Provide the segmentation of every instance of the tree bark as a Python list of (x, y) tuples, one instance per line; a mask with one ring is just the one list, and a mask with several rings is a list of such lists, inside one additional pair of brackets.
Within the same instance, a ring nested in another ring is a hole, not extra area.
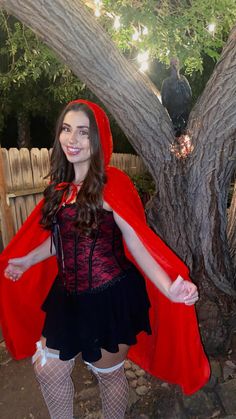
[[(228, 241), (227, 234), (227, 201), (230, 182), (235, 168), (236, 148), (236, 108), (235, 104), (236, 82), (236, 26), (232, 32), (212, 75), (201, 97), (190, 115), (188, 130), (194, 149), (190, 157), (181, 162), (174, 162), (173, 166), (168, 163), (162, 170), (163, 175), (162, 188), (153, 200), (149, 214), (153, 227), (158, 218), (158, 225), (161, 224), (161, 235), (168, 238), (168, 242), (178, 253), (178, 249), (184, 249), (184, 257), (191, 269), (192, 276), (200, 288), (201, 298), (198, 308), (199, 319), (202, 327), (202, 336), (208, 351), (212, 354), (216, 349), (221, 350), (223, 345), (229, 342), (230, 334), (228, 326), (230, 317), (234, 317), (235, 309), (235, 268), (229, 244), (233, 245), (233, 240)], [(230, 323), (230, 331), (235, 330), (235, 324)], [(158, 206), (159, 201), (164, 204)]]
[(227, 319), (235, 309), (232, 302), (235, 292), (235, 281), (226, 232), (226, 207), (228, 188), (235, 163), (236, 144), (234, 140), (236, 131), (236, 70), (236, 26), (233, 31), (204, 93), (191, 113), (188, 130), (195, 150), (188, 158), (179, 160), (170, 151), (170, 145), (174, 141), (173, 130), (168, 116), (158, 99), (158, 93), (153, 84), (122, 56), (95, 19), (80, 0), (0, 0), (0, 5), (35, 31), (100, 99), (113, 115), (146, 165), (156, 182), (156, 194), (149, 204), (148, 214), (152, 226), (160, 235), (190, 266), (193, 279), (199, 284), (202, 296), (199, 308), (199, 315), (207, 348), (211, 352), (222, 347), (227, 338)]
[(232, 197), (228, 213), (227, 234), (229, 243), (230, 251), (234, 266), (236, 266), (236, 181), (235, 181), (233, 190)]
[[(235, 104), (236, 82), (236, 28), (235, 26), (223, 51), (221, 59), (218, 63), (209, 81), (203, 94), (190, 115), (188, 130), (194, 149), (190, 157), (183, 161), (168, 162), (162, 171), (164, 178), (160, 185), (166, 186), (159, 192), (158, 199), (165, 204), (161, 207), (159, 206), (158, 218), (162, 227), (162, 234), (167, 238), (170, 224), (166, 219), (166, 204), (168, 203), (168, 219), (170, 210), (172, 214), (172, 225), (176, 218), (184, 228), (179, 238), (187, 242), (192, 251), (185, 256), (194, 272), (199, 272), (199, 266), (204, 265), (204, 271), (217, 287), (231, 296), (235, 288), (235, 279), (232, 262), (229, 254), (228, 241), (226, 236), (227, 216), (227, 200), (229, 187), (235, 165), (236, 149), (236, 108)], [(176, 250), (184, 245), (176, 241), (178, 234), (179, 227), (176, 227), (176, 233), (172, 235), (172, 245)], [(153, 224), (157, 216), (154, 205), (150, 213)], [(175, 218), (175, 214), (179, 207), (180, 214)], [(178, 201), (173, 206), (173, 197)], [(185, 221), (184, 225), (180, 222), (181, 217)], [(166, 199), (166, 190), (168, 194), (168, 202)]]
[(28, 113), (19, 110), (17, 113), (17, 120), (18, 136), (17, 143), (19, 148), (26, 147), (26, 148), (30, 148), (31, 144), (30, 131), (30, 122)]

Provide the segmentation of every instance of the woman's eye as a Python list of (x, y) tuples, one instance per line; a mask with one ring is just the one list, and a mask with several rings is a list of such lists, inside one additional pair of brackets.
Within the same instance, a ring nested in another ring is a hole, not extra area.
[(67, 132), (69, 132), (69, 128), (65, 126), (62, 126), (62, 131)]
[(86, 130), (80, 130), (79, 133), (80, 136), (88, 136), (88, 131)]

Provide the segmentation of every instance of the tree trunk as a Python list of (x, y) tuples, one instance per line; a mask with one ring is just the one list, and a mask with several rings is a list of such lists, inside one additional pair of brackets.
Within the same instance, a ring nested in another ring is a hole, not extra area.
[(234, 266), (236, 266), (236, 181), (235, 181), (233, 190), (232, 197), (228, 213), (228, 214), (227, 235), (230, 249), (230, 253), (233, 261)]
[(170, 145), (174, 141), (173, 130), (168, 116), (158, 99), (158, 93), (153, 84), (122, 56), (94, 18), (80, 1), (61, 0), (0, 0), (0, 5), (34, 30), (58, 55), (87, 86), (95, 93), (114, 116), (156, 181), (157, 192), (149, 205), (149, 218), (153, 227), (160, 235), (190, 266), (193, 278), (199, 285), (202, 297), (199, 306), (199, 315), (207, 348), (211, 352), (222, 347), (227, 338), (227, 319), (235, 309), (232, 302), (235, 292), (232, 261), (230, 255), (226, 233), (226, 206), (228, 187), (235, 162), (236, 104), (236, 49), (235, 45), (236, 27), (232, 32), (221, 59), (208, 83), (205, 91), (190, 116), (189, 132), (194, 148), (193, 153), (185, 159), (178, 160), (170, 151)]
[(27, 113), (23, 111), (18, 111), (17, 114), (17, 120), (18, 136), (17, 143), (19, 148), (25, 147), (26, 148), (30, 148), (31, 144), (30, 133), (30, 122), (28, 113)]
[[(161, 235), (168, 238), (168, 242), (177, 253), (184, 248), (184, 257), (191, 269), (192, 276), (200, 288), (201, 298), (198, 308), (199, 319), (202, 327), (202, 336), (208, 351), (212, 353), (217, 349), (221, 350), (223, 345), (229, 340), (228, 321), (236, 309), (233, 299), (235, 295), (235, 271), (227, 237), (227, 201), (230, 182), (235, 167), (236, 147), (235, 137), (236, 131), (236, 108), (235, 104), (236, 82), (236, 28), (234, 28), (203, 94), (190, 115), (188, 130), (194, 149), (192, 154), (184, 161), (175, 161), (170, 165), (165, 165), (158, 196), (154, 198), (149, 214), (153, 227), (157, 220), (161, 228)], [(158, 206), (159, 201), (164, 203)]]

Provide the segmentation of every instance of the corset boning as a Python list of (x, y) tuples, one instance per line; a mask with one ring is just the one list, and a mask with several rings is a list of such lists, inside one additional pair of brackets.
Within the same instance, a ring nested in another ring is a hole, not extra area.
[(54, 232), (57, 231), (54, 235), (54, 242), (56, 246), (59, 272), (58, 276), (60, 281), (69, 293), (95, 292), (101, 288), (109, 285), (109, 281), (122, 278), (127, 270), (133, 265), (126, 257), (124, 251), (121, 232), (114, 220), (112, 212), (103, 209), (99, 211), (99, 227), (89, 236), (80, 233), (74, 224), (77, 208), (76, 204), (71, 204), (61, 208), (56, 217), (56, 223), (54, 227)]

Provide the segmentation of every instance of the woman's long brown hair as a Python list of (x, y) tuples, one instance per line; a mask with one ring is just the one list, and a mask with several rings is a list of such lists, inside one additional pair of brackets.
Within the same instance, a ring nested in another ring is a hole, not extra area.
[[(106, 181), (102, 150), (97, 125), (93, 112), (86, 104), (80, 103), (71, 103), (62, 112), (58, 119), (56, 126), (56, 133), (51, 158), (51, 163), (50, 178), (51, 182), (44, 192), (45, 202), (42, 211), (41, 225), (47, 229), (51, 229), (54, 217), (58, 210), (64, 191), (55, 190), (56, 185), (62, 182), (73, 182), (75, 175), (73, 164), (68, 161), (61, 147), (59, 139), (65, 115), (70, 111), (82, 111), (88, 116), (90, 123), (89, 132), (89, 136), (91, 152), (91, 157), (89, 169), (85, 179), (78, 193), (76, 201), (78, 206), (78, 215), (75, 222), (80, 231), (88, 235), (96, 224), (97, 226), (97, 210), (102, 207), (102, 194), (104, 185)], [(70, 189), (69, 184), (67, 188), (69, 195)]]

